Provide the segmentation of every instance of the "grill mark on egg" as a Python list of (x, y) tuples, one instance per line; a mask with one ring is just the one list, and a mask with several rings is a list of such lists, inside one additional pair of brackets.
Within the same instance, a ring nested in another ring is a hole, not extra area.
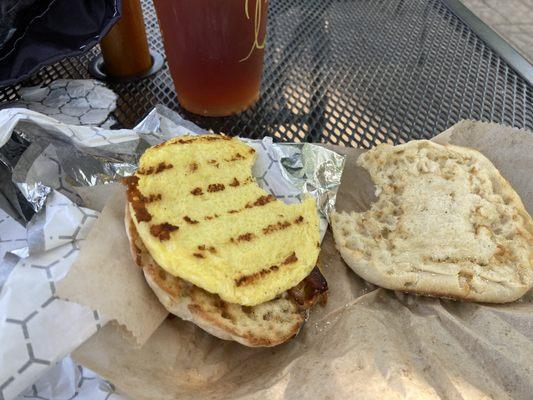
[(230, 242), (235, 243), (237, 242), (248, 241), (248, 242), (256, 238), (257, 237), (254, 233), (248, 232), (235, 237), (237, 238), (232, 238), (231, 237)]
[(262, 229), (262, 231), (264, 235), (268, 235), (272, 233), (277, 231), (286, 229), (292, 225), (289, 221), (278, 221), (277, 223), (268, 225), (268, 226)]
[(162, 241), (169, 240), (170, 238), (170, 233), (178, 230), (180, 228), (179, 227), (166, 222), (159, 224), (150, 226), (150, 233), (154, 236), (158, 238)]
[(183, 217), (183, 220), (188, 223), (191, 224), (197, 224), (200, 222), (198, 221), (193, 219), (186, 215), (186, 216)]
[(127, 198), (133, 209), (136, 218), (138, 222), (151, 222), (152, 216), (146, 208), (145, 203), (145, 198), (142, 194), (138, 188), (139, 177), (135, 175), (131, 176), (123, 179), (123, 183), (127, 186)]
[[(256, 207), (263, 206), (271, 202), (276, 200), (275, 197), (268, 195), (270, 196), (261, 196), (256, 200), (253, 202), (248, 202), (243, 208), (239, 209), (232, 209), (227, 211), (227, 214), (234, 214), (239, 213), (245, 210), (246, 209), (250, 209)], [(221, 216), (217, 214), (213, 215), (209, 215), (204, 217), (205, 220), (211, 220), (215, 218), (219, 218)]]
[(303, 222), (304, 221), (304, 217), (300, 215), (300, 216), (297, 217), (294, 221), (295, 224), (299, 224)]
[(202, 135), (198, 136), (189, 138), (178, 138), (171, 141), (163, 142), (153, 147), (156, 148), (160, 148), (171, 145), (185, 145), (193, 143), (210, 142), (218, 141), (223, 140), (231, 140), (231, 137), (221, 135), (217, 136), (212, 136)]
[(256, 200), (252, 203), (250, 202), (246, 204), (244, 208), (251, 208), (259, 206), (263, 206), (267, 204), (276, 200), (274, 196), (270, 195), (263, 195), (265, 196), (261, 196)]
[(286, 258), (281, 264), (284, 265), (286, 265), (297, 262), (298, 260), (298, 259), (295, 252), (294, 252)]
[(219, 163), (218, 161), (214, 159), (211, 159), (207, 161), (208, 164), (213, 166), (217, 168), (219, 168)]
[(141, 175), (148, 175), (157, 174), (162, 172), (165, 170), (173, 168), (173, 165), (169, 163), (168, 164), (163, 161), (164, 162), (160, 162), (157, 166), (151, 166), (147, 168), (143, 168), (138, 170), (137, 173)]
[(197, 249), (201, 251), (208, 251), (213, 254), (216, 254), (217, 252), (216, 248), (213, 246), (200, 245), (196, 247), (198, 248)]
[[(293, 224), (286, 220), (280, 221), (274, 224), (270, 224), (261, 230), (264, 235), (268, 235), (273, 233), (279, 231), (289, 228)], [(229, 242), (236, 243), (246, 241), (251, 241), (258, 238), (258, 236), (250, 231), (246, 233), (242, 234), (235, 238), (231, 238)], [(299, 224), (302, 223), (304, 219), (303, 216), (298, 216), (294, 221), (295, 224)]]
[(278, 270), (280, 268), (276, 265), (273, 265), (269, 267), (261, 270), (255, 273), (248, 275), (244, 275), (234, 280), (237, 287), (243, 286), (251, 284), (258, 279)]
[[(252, 274), (247, 275), (243, 275), (236, 279), (234, 281), (237, 287), (243, 286), (251, 284), (260, 279), (271, 273), (279, 270), (280, 266), (277, 265), (273, 265)], [(295, 252), (293, 252), (289, 255), (281, 262), (281, 266), (286, 265), (297, 262), (298, 260)]]
[(228, 162), (232, 162), (246, 159), (246, 157), (245, 157), (239, 153), (236, 153), (235, 155), (228, 159), (224, 159), (224, 161)]
[(210, 193), (217, 192), (225, 190), (225, 185), (221, 183), (215, 183), (213, 184), (209, 184), (208, 187), (207, 191)]
[[(226, 189), (226, 185), (222, 183), (212, 183), (207, 186), (207, 193), (213, 193), (222, 191)], [(226, 184), (233, 188), (235, 188), (242, 185), (242, 186), (247, 185), (253, 182), (253, 178), (249, 177), (240, 183), (235, 177), (230, 183)], [(200, 187), (195, 187), (197, 188), (192, 189), (190, 193), (195, 196), (199, 196), (204, 194), (204, 190)], [(250, 203), (246, 205), (246, 208), (250, 208), (256, 203), (250, 204)], [(261, 200), (261, 197), (256, 201), (256, 202)], [(263, 198), (267, 196), (262, 196)], [(263, 205), (262, 203), (258, 205)]]

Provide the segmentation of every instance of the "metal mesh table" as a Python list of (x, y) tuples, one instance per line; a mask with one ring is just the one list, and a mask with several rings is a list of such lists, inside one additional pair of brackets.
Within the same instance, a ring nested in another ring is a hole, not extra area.
[[(517, 127), (533, 128), (533, 88), (451, 11), (442, 0), (271, 0), (265, 67), (261, 99), (254, 107), (241, 114), (224, 118), (209, 118), (192, 115), (179, 108), (167, 65), (155, 76), (138, 82), (110, 85), (120, 96), (115, 116), (122, 127), (131, 127), (156, 104), (164, 104), (205, 128), (219, 132), (256, 138), (268, 135), (280, 140), (325, 142), (350, 146), (368, 147), (383, 141), (398, 143), (411, 139), (430, 138), (463, 118), (500, 122)], [(87, 63), (100, 51), (95, 48), (81, 58), (70, 58), (43, 69), (23, 85), (47, 83), (57, 78), (89, 78)], [(164, 53), (156, 16), (150, 0), (143, 2), (147, 30), (151, 47), (159, 52)], [(0, 89), (0, 101), (15, 100), (18, 86)]]

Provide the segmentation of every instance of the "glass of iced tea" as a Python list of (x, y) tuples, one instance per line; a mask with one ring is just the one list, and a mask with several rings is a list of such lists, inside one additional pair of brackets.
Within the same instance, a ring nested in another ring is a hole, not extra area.
[(268, 0), (154, 0), (164, 43), (167, 59), (180, 104), (189, 111), (197, 114), (209, 116), (225, 116), (243, 111), (255, 103), (259, 97), (260, 85), (262, 75), (268, 4)]

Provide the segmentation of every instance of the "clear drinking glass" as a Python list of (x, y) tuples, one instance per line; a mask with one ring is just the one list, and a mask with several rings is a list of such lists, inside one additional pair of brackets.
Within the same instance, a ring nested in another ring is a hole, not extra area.
[(155, 5), (164, 42), (168, 63), (180, 104), (186, 109), (194, 113), (209, 116), (225, 116), (243, 111), (255, 103), (259, 97), (263, 66), (268, 0), (154, 0)]

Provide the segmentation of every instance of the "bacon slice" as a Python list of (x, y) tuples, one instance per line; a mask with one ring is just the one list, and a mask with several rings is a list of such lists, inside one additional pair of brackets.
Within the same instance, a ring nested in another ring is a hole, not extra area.
[(287, 291), (289, 298), (293, 299), (302, 309), (309, 309), (318, 302), (323, 306), (327, 301), (327, 295), (328, 287), (326, 279), (322, 274), (319, 268), (315, 266), (309, 275), (297, 285)]

